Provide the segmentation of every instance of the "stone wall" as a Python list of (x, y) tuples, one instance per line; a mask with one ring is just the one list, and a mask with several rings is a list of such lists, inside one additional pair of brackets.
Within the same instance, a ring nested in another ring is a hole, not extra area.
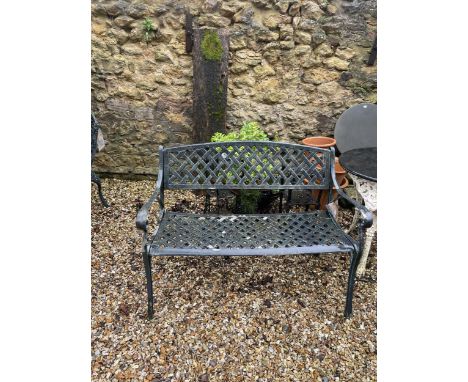
[[(94, 165), (97, 172), (115, 174), (157, 174), (158, 146), (190, 143), (192, 135), (192, 56), (185, 52), (184, 7), (190, 9), (196, 24), (229, 29), (230, 33), (230, 51), (227, 120), (227, 128), (238, 128), (246, 120), (257, 120), (271, 137), (294, 142), (311, 135), (331, 135), (337, 118), (349, 106), (362, 102), (376, 102), (376, 67), (366, 65), (376, 32), (376, 0), (254, 0), (250, 1), (234, 0), (223, 1), (213, 0), (162, 0), (112, 1), (92, 0), (92, 109), (101, 125), (107, 144), (96, 157)], [(145, 36), (144, 19), (150, 20), (155, 29)]]

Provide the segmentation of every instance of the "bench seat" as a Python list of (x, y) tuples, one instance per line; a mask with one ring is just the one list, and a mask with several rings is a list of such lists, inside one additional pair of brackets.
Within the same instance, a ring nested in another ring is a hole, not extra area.
[(175, 255), (204, 255), (208, 256), (219, 255), (225, 256), (302, 254), (334, 252), (351, 252), (355, 250), (355, 243), (331, 218), (328, 211), (317, 210), (305, 213), (230, 215), (182, 213), (165, 211), (157, 231), (148, 244), (147, 250), (149, 254), (154, 256)]

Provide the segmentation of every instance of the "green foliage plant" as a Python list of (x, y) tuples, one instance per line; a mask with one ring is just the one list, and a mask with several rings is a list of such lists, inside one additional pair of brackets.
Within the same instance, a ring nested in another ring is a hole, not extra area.
[(150, 18), (145, 18), (144, 22), (143, 20), (143, 25), (144, 39), (146, 43), (148, 43), (154, 38), (155, 34), (155, 28), (153, 22)]
[[(225, 134), (218, 132), (213, 135), (211, 139), (212, 142), (248, 141), (269, 141), (267, 134), (262, 130), (258, 122), (251, 121), (249, 122), (244, 122), (241, 128), (238, 132), (233, 131)], [(258, 203), (261, 197), (261, 192), (258, 190), (241, 190), (238, 200), (239, 212), (249, 214), (257, 212)], [(262, 171), (262, 165), (257, 165), (256, 171), (253, 171), (253, 174)], [(228, 177), (234, 176), (232, 173), (227, 173)], [(228, 147), (229, 152), (233, 150), (233, 147)], [(250, 170), (249, 167), (245, 167), (246, 172)]]
[(257, 121), (251, 121), (249, 122), (244, 122), (241, 128), (238, 132), (233, 131), (225, 134), (218, 132), (213, 135), (211, 139), (212, 142), (218, 142), (241, 141), (268, 141), (269, 139), (267, 135), (261, 128)]

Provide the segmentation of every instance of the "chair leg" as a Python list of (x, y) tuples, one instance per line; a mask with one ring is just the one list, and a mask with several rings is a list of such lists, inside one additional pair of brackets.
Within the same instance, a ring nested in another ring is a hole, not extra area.
[(101, 181), (99, 177), (92, 171), (91, 174), (91, 180), (97, 185), (98, 189), (99, 199), (100, 197), (101, 202), (104, 206), (104, 207), (108, 208), (109, 206), (108, 202), (107, 202), (102, 193)]
[(360, 255), (358, 252), (353, 252), (351, 260), (348, 281), (346, 300), (345, 313), (345, 318), (349, 318), (351, 316), (352, 310), (353, 289), (354, 289), (356, 270), (357, 266)]
[(145, 272), (147, 283), (147, 287), (148, 309), (148, 318), (152, 320), (154, 313), (154, 308), (153, 303), (154, 305), (153, 296), (152, 271), (151, 268), (151, 258), (145, 250), (143, 254), (143, 259), (145, 268)]

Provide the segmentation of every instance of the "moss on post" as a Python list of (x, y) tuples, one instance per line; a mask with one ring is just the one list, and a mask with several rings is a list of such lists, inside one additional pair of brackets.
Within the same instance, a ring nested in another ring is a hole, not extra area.
[(213, 30), (205, 30), (203, 36), (201, 44), (201, 49), (203, 57), (207, 60), (216, 61), (220, 61), (222, 57), (223, 53), (223, 47), (220, 39), (217, 32)]

